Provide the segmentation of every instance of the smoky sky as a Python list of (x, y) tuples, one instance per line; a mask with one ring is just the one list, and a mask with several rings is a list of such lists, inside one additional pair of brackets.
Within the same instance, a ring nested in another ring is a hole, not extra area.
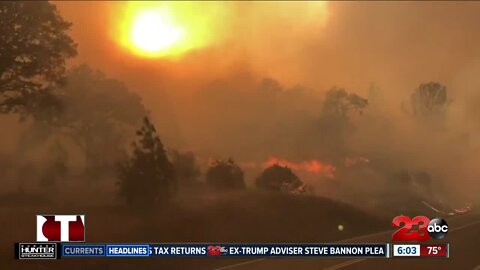
[[(194, 150), (199, 156), (234, 157), (241, 161), (262, 161), (272, 155), (296, 161), (323, 158), (312, 145), (316, 142), (315, 123), (320, 114), (323, 94), (333, 87), (341, 87), (370, 99), (366, 113), (356, 120), (357, 131), (347, 143), (353, 154), (386, 160), (389, 169), (398, 170), (406, 167), (418, 170), (436, 171), (436, 175), (461, 178), (472, 186), (479, 145), (473, 139), (478, 133), (478, 102), (480, 102), (478, 71), (480, 67), (480, 16), (480, 2), (350, 2), (338, 1), (325, 3), (311, 2), (223, 2), (195, 3), (197, 10), (209, 17), (212, 24), (212, 42), (205, 46), (188, 52), (177, 58), (141, 59), (123, 50), (112, 40), (111, 29), (120, 19), (116, 12), (125, 2), (87, 2), (55, 2), (62, 16), (73, 23), (71, 35), (78, 44), (79, 55), (69, 63), (71, 66), (84, 63), (124, 82), (133, 91), (141, 96), (166, 144), (172, 147)], [(402, 104), (408, 106), (409, 95), (421, 82), (440, 81), (449, 88), (449, 96), (453, 101), (444, 131), (420, 128), (408, 120), (408, 115), (402, 108)], [(281, 93), (273, 98), (257, 92), (272, 87)], [(463, 162), (458, 165), (451, 165), (454, 160)]]
[[(163, 80), (178, 80), (179, 86), (184, 88), (218, 78), (232, 76), (236, 72), (250, 72), (260, 77), (266, 76), (275, 78), (290, 84), (302, 83), (323, 90), (334, 85), (361, 88), (372, 82), (411, 87), (425, 80), (441, 80), (448, 84), (453, 82), (459, 74), (475, 65), (479, 56), (478, 47), (480, 36), (478, 31), (480, 4), (473, 2), (331, 2), (314, 14), (307, 13), (311, 3), (278, 2), (218, 3), (213, 4), (226, 10), (217, 23), (224, 26), (211, 33), (218, 41), (206, 48), (187, 54), (175, 61), (162, 59), (142, 60), (119, 51), (108, 37), (109, 30), (115, 17), (110, 11), (123, 2), (59, 2), (58, 6), (65, 18), (73, 22), (73, 35), (79, 44), (79, 56), (75, 61), (88, 62), (114, 76), (119, 76), (136, 87), (135, 82), (150, 82), (161, 85)], [(216, 14), (206, 14), (215, 18)]]

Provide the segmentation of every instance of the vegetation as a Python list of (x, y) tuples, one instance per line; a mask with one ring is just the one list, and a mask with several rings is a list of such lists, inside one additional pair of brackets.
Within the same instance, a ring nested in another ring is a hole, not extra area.
[(153, 125), (148, 118), (144, 118), (143, 126), (137, 131), (138, 141), (132, 143), (133, 149), (133, 155), (127, 160), (119, 164), (119, 177), (120, 195), (125, 198), (128, 204), (146, 207), (151, 207), (156, 204), (162, 204), (168, 201), (176, 189), (176, 182), (174, 168), (172, 164), (168, 159), (163, 145), (160, 140)]
[(108, 78), (103, 73), (93, 70), (84, 64), (68, 72), (65, 85), (62, 90), (61, 102), (65, 107), (62, 113), (58, 116), (59, 122), (58, 128), (62, 135), (66, 135), (80, 148), (85, 157), (87, 172), (94, 172), (108, 168), (124, 155), (124, 147), (128, 142), (136, 127), (147, 112), (143, 105), (139, 96), (131, 91), (120, 81)]
[(418, 88), (412, 93), (411, 98), (411, 102), (414, 114), (416, 115), (425, 116), (444, 115), (448, 106), (452, 102), (448, 99), (447, 92), (447, 88), (443, 85), (437, 82), (430, 82), (426, 83), (420, 84)]
[(352, 111), (362, 113), (362, 110), (365, 109), (368, 104), (368, 100), (356, 94), (346, 92), (346, 90), (341, 88), (333, 88), (326, 93), (325, 101), (323, 108), (323, 115), (338, 118), (344, 121), (349, 121), (348, 114)]
[[(26, 151), (32, 151), (32, 144), (57, 142), (48, 153), (45, 169), (30, 160), (23, 161), (24, 153), (18, 151), (20, 162), (0, 156), (0, 163), (7, 170), (0, 170), (2, 178), (14, 179), (22, 191), (30, 186), (32, 175), (40, 179), (40, 184), (48, 188), (69, 176), (74, 168), (69, 166), (69, 158), (73, 147), (64, 141), (65, 136), (82, 151), (88, 172), (103, 172), (117, 164), (119, 193), (129, 205), (148, 207), (166, 204), (181, 185), (190, 187), (201, 175), (200, 167), (193, 152), (166, 151), (151, 120), (145, 117), (129, 155), (126, 146), (143, 116), (149, 115), (139, 96), (130, 90), (121, 82), (83, 65), (66, 70), (66, 61), (76, 55), (76, 45), (68, 33), (71, 25), (61, 17), (54, 5), (48, 2), (0, 2), (0, 113), (17, 113), (21, 120), (32, 120), (27, 128), (23, 127), (19, 145)], [(337, 161), (335, 165), (343, 164), (348, 153), (369, 151), (378, 158), (396, 152), (377, 153), (381, 147), (350, 149), (347, 140), (355, 129), (355, 117), (361, 114), (370, 104), (366, 98), (337, 87), (326, 92), (322, 103), (323, 92), (299, 86), (285, 88), (275, 79), (264, 79), (257, 88), (243, 91), (250, 83), (218, 83), (194, 94), (196, 106), (207, 113), (192, 117), (200, 134), (195, 134), (211, 153), (231, 153), (241, 148), (243, 154), (251, 160), (260, 160), (273, 150), (284, 155), (297, 155), (298, 160), (308, 157)], [(410, 201), (423, 199), (438, 182), (433, 182), (428, 172), (400, 173), (388, 178), (394, 168), (376, 168), (368, 167), (369, 176), (381, 175), (383, 181), (396, 193), (403, 187)], [(437, 82), (422, 83), (410, 96), (414, 115), (419, 118), (444, 116), (450, 103), (445, 86)], [(206, 186), (217, 191), (244, 191), (246, 187), (244, 172), (232, 159), (215, 161), (206, 171)], [(255, 183), (258, 189), (287, 193), (303, 193), (306, 185), (290, 168), (276, 164), (265, 169), (258, 177)], [(290, 196), (283, 194), (259, 194), (254, 195), (267, 196), (269, 200), (278, 196), (291, 200)], [(357, 181), (371, 193), (369, 182)], [(387, 198), (381, 202), (394, 199), (392, 194), (385, 193)], [(342, 170), (354, 170), (344, 166), (337, 166)], [(405, 205), (399, 198), (394, 204)], [(333, 184), (346, 183), (343, 178)], [(92, 185), (95, 192), (100, 185)], [(400, 146), (395, 137), (390, 139)], [(274, 216), (285, 217), (282, 212)], [(240, 197), (249, 192), (241, 192)]]
[(76, 55), (76, 45), (68, 34), (71, 24), (65, 21), (59, 14), (55, 6), (48, 2), (8, 1), (1, 1), (0, 7), (0, 111), (6, 113), (19, 113), (24, 120), (29, 115), (40, 122), (55, 122), (55, 116), (62, 107), (55, 92), (57, 87), (62, 84), (65, 73), (65, 63), (67, 59)]
[(71, 138), (85, 154), (86, 166), (89, 171), (98, 171), (97, 169), (118, 159), (128, 138), (125, 134), (130, 134), (146, 112), (138, 96), (129, 91), (121, 82), (106, 78), (102, 73), (94, 71), (85, 65), (73, 69), (67, 72), (65, 65), (67, 60), (76, 55), (76, 45), (68, 33), (71, 24), (63, 19), (54, 5), (48, 2), (35, 2), (7, 1), (0, 4), (0, 112), (20, 114), (22, 121), (30, 117), (35, 121), (29, 125), (24, 141), (46, 142), (53, 134), (65, 134)]
[(275, 164), (264, 170), (261, 174), (256, 180), (256, 184), (257, 188), (265, 190), (274, 191), (278, 191), (290, 193), (302, 193), (305, 191), (303, 182), (300, 179), (288, 166), (282, 166)]
[(206, 181), (209, 187), (216, 190), (229, 190), (229, 191), (245, 189), (244, 174), (241, 168), (237, 165), (236, 165), (232, 159), (226, 160), (218, 160), (214, 161), (208, 169), (206, 173)]
[(337, 88), (333, 88), (326, 93), (319, 124), (320, 132), (320, 143), (326, 153), (326, 158), (335, 161), (342, 160), (346, 157), (345, 141), (347, 137), (353, 129), (351, 118), (351, 113), (357, 113), (361, 114), (368, 104), (368, 100), (356, 94), (348, 93), (345, 89)]

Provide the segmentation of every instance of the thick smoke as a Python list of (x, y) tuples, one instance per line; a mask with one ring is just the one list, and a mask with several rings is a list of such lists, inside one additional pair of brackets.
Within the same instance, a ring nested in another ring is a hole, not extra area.
[[(478, 31), (480, 4), (473, 2), (410, 2), (256, 3), (216, 3), (220, 17), (228, 20), (215, 21), (215, 14), (208, 13), (209, 21), (219, 24), (209, 46), (189, 52), (177, 59), (137, 59), (118, 48), (109, 37), (111, 22), (115, 22), (113, 11), (122, 3), (65, 3), (57, 3), (64, 17), (73, 22), (73, 37), (79, 44), (79, 57), (73, 62), (85, 62), (126, 83), (130, 89), (142, 97), (166, 145), (173, 148), (192, 150), (205, 164), (209, 157), (221, 158), (232, 157), (247, 170), (247, 183), (251, 184), (254, 178), (271, 158), (288, 162), (319, 195), (334, 194), (343, 199), (359, 201), (363, 198), (397, 188), (387, 180), (397, 173), (427, 172), (432, 179), (433, 193), (451, 190), (452, 199), (474, 199), (480, 190), (477, 164), (480, 144), (474, 139), (479, 135), (478, 110), (480, 81), (478, 77), (480, 35)], [(362, 114), (349, 113), (348, 118), (352, 127), (346, 131), (342, 156), (333, 158), (325, 149), (331, 146), (321, 142), (321, 121), (326, 91), (338, 86), (369, 100)], [(419, 84), (436, 80), (447, 86), (449, 97), (452, 101), (440, 126), (433, 126), (412, 114), (410, 95)], [(310, 173), (307, 165), (321, 163), (323, 174)]]

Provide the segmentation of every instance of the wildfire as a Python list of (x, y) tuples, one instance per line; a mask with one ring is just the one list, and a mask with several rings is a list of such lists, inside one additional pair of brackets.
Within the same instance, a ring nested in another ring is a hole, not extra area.
[(320, 175), (333, 179), (335, 176), (336, 167), (334, 165), (321, 162), (317, 160), (309, 160), (296, 163), (285, 159), (281, 159), (276, 157), (272, 157), (266, 161), (263, 165), (264, 168), (277, 164), (283, 166), (287, 166), (293, 170), (300, 171), (305, 171), (309, 173)]
[(264, 168), (272, 166), (276, 164), (283, 166), (286, 166), (293, 170), (299, 170), (301, 167), (301, 165), (297, 163), (291, 162), (287, 160), (278, 158), (276, 157), (272, 157), (268, 159), (263, 165)]
[[(322, 162), (318, 160), (313, 159), (299, 162), (294, 162), (289, 160), (276, 157), (272, 156), (264, 162), (259, 163), (250, 161), (242, 161), (238, 162), (239, 166), (244, 169), (257, 169), (259, 168), (264, 169), (273, 165), (277, 164), (281, 166), (285, 166), (297, 172), (303, 172), (328, 178), (333, 179), (335, 178), (335, 173), (337, 169), (334, 165)], [(211, 157), (199, 160), (205, 160), (207, 165), (211, 166), (216, 163), (218, 159)]]

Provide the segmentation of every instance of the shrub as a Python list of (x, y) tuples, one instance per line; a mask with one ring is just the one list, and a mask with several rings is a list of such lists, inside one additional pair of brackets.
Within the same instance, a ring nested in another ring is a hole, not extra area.
[(244, 174), (241, 168), (237, 165), (236, 165), (232, 159), (225, 160), (217, 160), (213, 162), (207, 171), (206, 175), (206, 179), (207, 185), (214, 189), (221, 190), (240, 190), (245, 189)]
[(277, 164), (271, 166), (266, 168), (256, 180), (256, 184), (257, 188), (265, 190), (274, 191), (278, 191), (292, 193), (301, 193), (305, 192), (305, 186), (299, 178), (289, 167), (285, 166), (281, 166)]

